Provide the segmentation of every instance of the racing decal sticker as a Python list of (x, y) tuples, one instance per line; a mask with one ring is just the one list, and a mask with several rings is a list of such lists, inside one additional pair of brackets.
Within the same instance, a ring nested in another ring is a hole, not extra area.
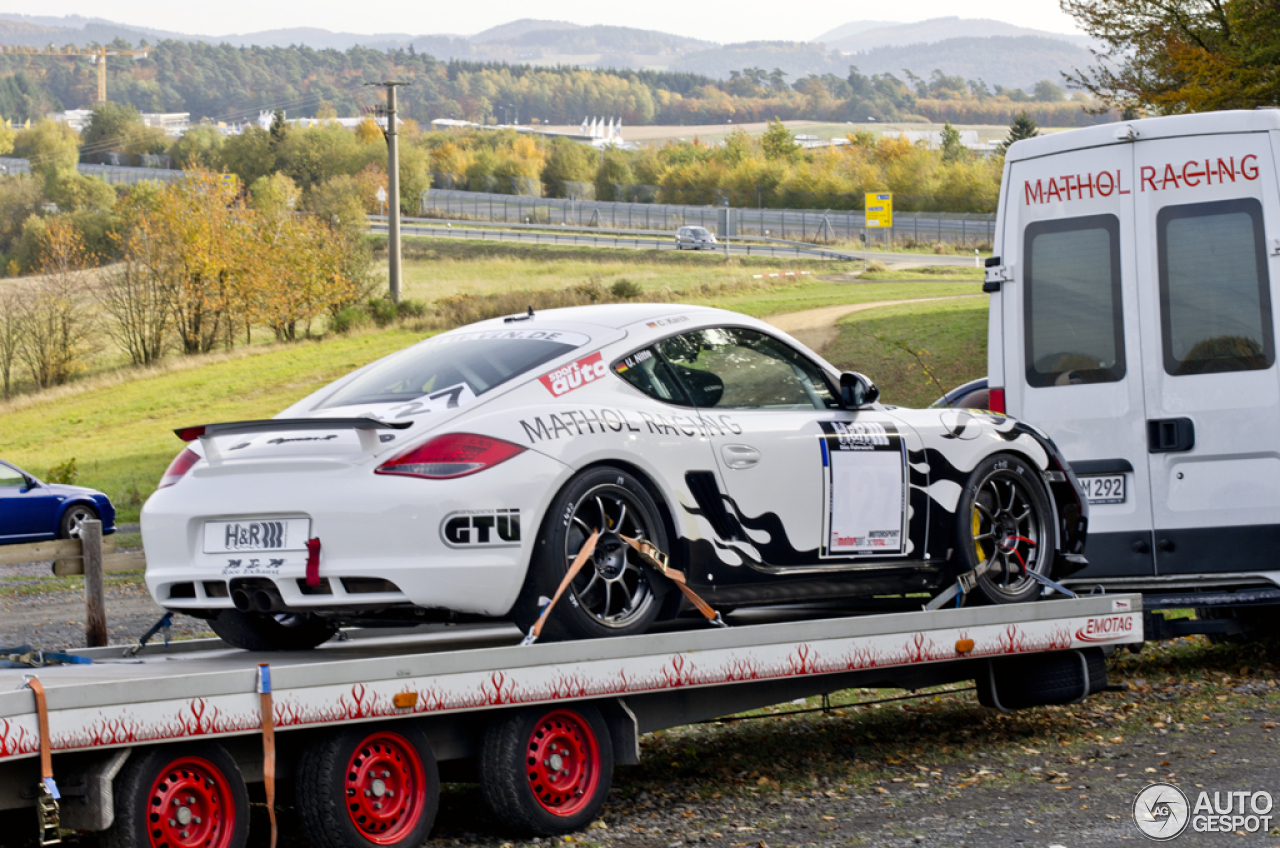
[(652, 321), (646, 322), (646, 327), (653, 329), (687, 322), (690, 320), (688, 316), (671, 316), (673, 317), (662, 318)]
[(904, 553), (906, 543), (906, 486), (907, 458), (904, 440), (892, 422), (819, 422), (824, 434), (820, 443), (826, 470), (826, 508), (823, 556), (847, 556), (853, 554), (891, 555)]
[(512, 508), (455, 511), (446, 515), (441, 525), (441, 536), (446, 545), (455, 548), (486, 548), (518, 546), (521, 539), (520, 510)]
[(653, 351), (646, 349), (642, 349), (627, 357), (620, 361), (614, 366), (617, 373), (621, 374), (638, 365), (654, 357)]
[(590, 342), (590, 337), (581, 333), (544, 329), (518, 328), (504, 329), (498, 330), (450, 333), (434, 337), (422, 344), (438, 345), (470, 340), (524, 340), (547, 341), (579, 347)]
[(389, 418), (402, 419), (407, 417), (435, 411), (451, 410), (464, 406), (474, 400), (476, 396), (469, 384), (464, 382), (433, 391), (414, 401), (393, 407), (388, 412)]
[(607, 375), (607, 368), (599, 351), (547, 374), (540, 376), (539, 380), (553, 396), (559, 397)]
[(1136, 615), (1131, 613), (1126, 615), (1118, 615), (1089, 618), (1085, 624), (1077, 629), (1075, 633), (1075, 639), (1080, 642), (1089, 643), (1101, 643), (1117, 641), (1129, 641), (1134, 630)]
[(647, 412), (629, 413), (622, 410), (604, 409), (571, 409), (519, 421), (530, 444), (583, 435), (624, 432), (691, 437), (742, 433), (742, 427), (728, 415), (667, 415)]

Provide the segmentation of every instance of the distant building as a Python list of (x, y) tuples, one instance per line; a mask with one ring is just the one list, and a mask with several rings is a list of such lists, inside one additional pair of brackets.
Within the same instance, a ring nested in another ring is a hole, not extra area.
[[(161, 128), (168, 136), (176, 137), (182, 135), (190, 126), (190, 112), (180, 113), (139, 113), (145, 126)], [(92, 118), (93, 110), (85, 110), (70, 110), (50, 116), (53, 120), (65, 123), (78, 132), (83, 132), (88, 126)]]

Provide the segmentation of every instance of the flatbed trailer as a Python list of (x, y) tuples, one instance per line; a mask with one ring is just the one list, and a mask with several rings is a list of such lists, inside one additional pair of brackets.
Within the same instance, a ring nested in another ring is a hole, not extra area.
[(0, 811), (6, 811), (3, 844), (56, 840), (59, 830), (104, 832), (102, 844), (116, 848), (240, 848), (248, 837), (248, 785), (259, 784), (274, 799), (276, 777), (294, 794), (310, 844), (335, 848), (419, 845), (431, 828), (440, 787), (439, 765), (471, 769), (496, 816), (512, 829), (543, 835), (571, 832), (599, 816), (615, 765), (637, 763), (643, 733), (855, 687), (920, 688), (974, 679), (982, 704), (1003, 709), (1078, 701), (1106, 686), (1104, 651), (1144, 639), (1140, 595), (1098, 595), (1011, 605), (770, 621), (781, 614), (738, 613), (729, 628), (698, 627), (620, 638), (521, 646), (514, 627), (456, 626), (389, 635), (369, 630), (306, 652), (262, 654), (233, 650), (214, 639), (149, 648), (130, 660), (117, 648), (80, 652), (94, 663), (0, 670)]

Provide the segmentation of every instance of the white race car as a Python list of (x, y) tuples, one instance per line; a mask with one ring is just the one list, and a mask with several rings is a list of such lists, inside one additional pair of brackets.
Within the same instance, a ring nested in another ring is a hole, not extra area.
[(675, 305), (629, 304), (570, 308), (490, 320), (443, 333), (351, 373), (267, 420), (192, 426), (175, 431), (191, 444), (175, 459), (141, 513), (149, 591), (161, 606), (205, 619), (231, 645), (251, 649), (298, 649), (320, 644), (342, 624), (410, 623), (464, 616), (505, 617), (528, 629), (592, 533), (598, 542), (546, 622), (543, 639), (642, 633), (657, 619), (680, 614), (683, 596), (626, 539), (645, 541), (666, 554), (696, 593), (718, 608), (941, 591), (975, 567), (981, 575), (967, 597), (989, 603), (1026, 602), (1042, 591), (1026, 572), (1060, 576), (1082, 567), (1088, 506), (1070, 469), (1046, 435), (1010, 417), (957, 409), (906, 410), (878, 404), (876, 387), (862, 375), (838, 370), (760, 320), (723, 310)]

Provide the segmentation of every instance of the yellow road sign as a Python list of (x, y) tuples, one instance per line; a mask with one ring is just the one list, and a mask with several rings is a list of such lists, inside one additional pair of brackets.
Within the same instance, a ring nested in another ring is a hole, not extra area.
[(893, 224), (892, 193), (886, 192), (865, 193), (865, 227), (870, 228), (891, 228)]

